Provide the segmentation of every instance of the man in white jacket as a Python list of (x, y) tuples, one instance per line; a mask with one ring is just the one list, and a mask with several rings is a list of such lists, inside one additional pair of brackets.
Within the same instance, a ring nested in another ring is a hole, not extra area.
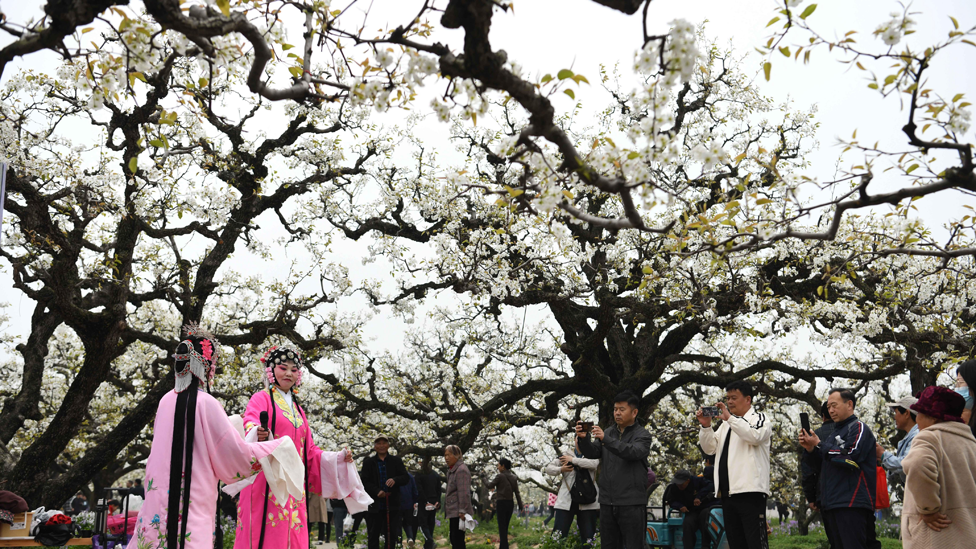
[(716, 432), (711, 426), (712, 418), (704, 416), (700, 408), (695, 415), (701, 425), (698, 442), (705, 453), (717, 455), (714, 477), (717, 498), (722, 500), (726, 533), (730, 549), (767, 549), (766, 518), (766, 500), (769, 494), (769, 479), (771, 424), (767, 416), (752, 409), (753, 386), (742, 379), (726, 386), (726, 403), (718, 403), (722, 424)]

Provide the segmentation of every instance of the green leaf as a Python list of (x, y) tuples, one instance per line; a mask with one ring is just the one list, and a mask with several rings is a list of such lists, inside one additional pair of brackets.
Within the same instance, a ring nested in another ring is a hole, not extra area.
[(281, 44), (282, 51), (286, 51), (293, 48), (294, 46), (290, 44), (286, 44), (285, 43)]
[(949, 17), (953, 24), (955, 29), (958, 30), (959, 28), (959, 24), (957, 20), (954, 17), (950, 16)]
[(584, 82), (588, 84), (589, 85), (590, 84), (586, 77), (580, 74), (575, 74), (572, 78), (578, 85), (582, 82)]
[(917, 164), (913, 164), (906, 170), (906, 174), (909, 174), (919, 168), (919, 164), (915, 163)]
[(771, 69), (772, 67), (770, 62), (766, 62), (763, 66), (764, 73), (766, 81), (769, 81), (771, 76)]
[(766, 198), (761, 198), (763, 199), (758, 199), (756, 202), (757, 205), (761, 205), (768, 204), (774, 202), (770, 199)]
[(801, 13), (800, 18), (804, 20), (809, 16), (814, 13), (817, 7), (817, 4), (811, 4)]
[(867, 86), (871, 89), (877, 90), (879, 89), (879, 85), (878, 84), (873, 82), (874, 83), (871, 83)]
[(574, 92), (570, 89), (566, 89), (565, 91), (564, 89), (564, 93), (570, 97), (575, 100), (575, 96)]
[(133, 174), (137, 173), (138, 165), (138, 158), (136, 157), (132, 157), (134, 158), (131, 158), (128, 164), (129, 171)]
[(288, 70), (295, 78), (299, 79), (303, 76), (302, 75), (303, 72), (301, 67), (293, 66), (288, 69)]
[(791, 53), (789, 47), (784, 46), (779, 48), (780, 53), (781, 53), (786, 57), (790, 57)]
[(773, 18), (767, 23), (766, 27), (768, 27), (774, 24), (780, 20), (780, 16), (779, 18), (778, 16)]
[(546, 74), (546, 75), (542, 77), (541, 82), (543, 84), (545, 84), (553, 80), (553, 78), (551, 74)]
[(216, 4), (220, 10), (224, 16), (230, 17), (230, 0), (216, 0)]
[(963, 98), (965, 94), (963, 93), (957, 93), (953, 98), (952, 102), (955, 103), (959, 101)]
[(557, 77), (559, 80), (563, 80), (573, 78), (574, 74), (571, 70), (567, 69), (562, 69), (557, 73)]
[(514, 198), (519, 196), (525, 192), (524, 190), (519, 189), (515, 189), (507, 185), (503, 186), (509, 195)]

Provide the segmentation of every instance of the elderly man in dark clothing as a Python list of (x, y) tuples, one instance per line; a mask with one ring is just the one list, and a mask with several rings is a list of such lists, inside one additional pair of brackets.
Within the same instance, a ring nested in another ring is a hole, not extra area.
[(380, 536), (385, 537), (385, 547), (389, 549), (399, 546), (398, 540), (401, 529), (400, 492), (398, 488), (408, 484), (410, 479), (402, 460), (398, 457), (389, 453), (389, 439), (381, 434), (374, 441), (375, 454), (365, 459), (362, 466), (361, 477), (364, 489), (374, 500), (374, 504), (370, 505), (367, 517), (368, 539), (368, 549), (378, 549)]
[(719, 503), (714, 497), (714, 484), (710, 477), (697, 477), (687, 470), (679, 470), (666, 490), (664, 497), (670, 507), (683, 513), (683, 549), (694, 549), (696, 545), (696, 534), (700, 531), (702, 539), (701, 549), (710, 549), (710, 541), (708, 531), (708, 520), (710, 509)]
[(828, 398), (828, 410), (836, 426), (830, 437), (823, 438), (801, 429), (799, 441), (806, 451), (804, 457), (813, 468), (820, 470), (820, 509), (828, 532), (833, 530), (833, 542), (843, 549), (875, 549), (881, 546), (875, 538), (874, 523), (874, 509), (876, 498), (876, 478), (877, 468), (876, 441), (871, 429), (855, 416), (856, 397), (852, 390), (844, 388), (835, 388), (830, 390)]

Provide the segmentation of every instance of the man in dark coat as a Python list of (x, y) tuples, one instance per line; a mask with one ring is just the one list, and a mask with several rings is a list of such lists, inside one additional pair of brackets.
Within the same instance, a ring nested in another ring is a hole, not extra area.
[(708, 519), (711, 508), (720, 503), (714, 496), (714, 484), (712, 478), (706, 476), (696, 477), (686, 470), (679, 470), (665, 492), (665, 499), (671, 508), (683, 513), (683, 549), (692, 549), (696, 548), (696, 536), (700, 531), (702, 539), (701, 549), (710, 549), (711, 545), (708, 530)]
[(601, 549), (643, 549), (646, 528), (645, 509), (646, 504), (647, 460), (650, 450), (651, 436), (645, 428), (636, 423), (639, 403), (638, 397), (630, 391), (625, 391), (614, 398), (614, 419), (616, 424), (605, 431), (595, 424), (588, 433), (579, 422), (576, 427), (579, 448), (584, 457), (591, 459), (600, 459), (599, 490)]
[(851, 389), (830, 389), (828, 397), (828, 410), (835, 425), (832, 435), (824, 439), (801, 429), (799, 441), (806, 451), (805, 457), (813, 468), (821, 470), (820, 485), (821, 512), (827, 531), (833, 530), (834, 539), (844, 549), (876, 549), (881, 547), (874, 534), (874, 513), (877, 486), (876, 481), (877, 467), (876, 440), (870, 428), (858, 419), (854, 413), (856, 397)]
[(433, 534), (436, 523), (436, 514), (441, 506), (442, 485), (443, 479), (439, 474), (432, 469), (431, 460), (428, 456), (424, 460), (422, 472), (415, 477), (419, 496), (418, 519), (419, 527), (425, 538), (424, 549), (434, 549), (435, 544)]
[(384, 435), (379, 435), (374, 442), (375, 453), (364, 460), (360, 474), (365, 491), (374, 499), (367, 516), (368, 549), (379, 549), (379, 537), (384, 536), (386, 548), (398, 547), (402, 523), (399, 488), (409, 483), (409, 476), (403, 463), (399, 457), (389, 454), (389, 439)]
[[(808, 458), (801, 454), (801, 483), (809, 508), (814, 511), (818, 511), (822, 506), (820, 490), (820, 469), (812, 467)], [(821, 441), (832, 437), (834, 430), (834, 423), (829, 414), (827, 401), (823, 401), (820, 414), (823, 422), (821, 426), (813, 431)], [(825, 531), (827, 535), (829, 545), (831, 549), (839, 549), (840, 545), (834, 538), (832, 529), (827, 529), (825, 524)], [(801, 453), (805, 454), (805, 450), (801, 449)]]

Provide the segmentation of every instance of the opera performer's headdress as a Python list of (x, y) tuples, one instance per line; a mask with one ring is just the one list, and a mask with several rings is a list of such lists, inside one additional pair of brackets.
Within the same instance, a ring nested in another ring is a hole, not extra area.
[(274, 371), (277, 365), (288, 362), (293, 362), (299, 368), (297, 378), (291, 392), (297, 393), (297, 389), (301, 386), (303, 377), (304, 362), (300, 353), (296, 350), (287, 347), (271, 346), (260, 360), (265, 366), (265, 381), (266, 385), (277, 385), (277, 382)]

